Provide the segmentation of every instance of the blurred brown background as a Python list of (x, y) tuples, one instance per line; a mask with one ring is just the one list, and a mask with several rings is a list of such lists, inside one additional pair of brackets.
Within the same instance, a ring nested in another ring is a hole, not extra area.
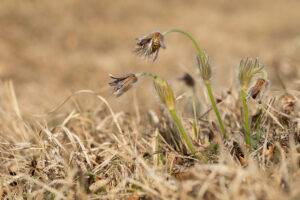
[(195, 49), (191, 42), (186, 38), (176, 33), (170, 34), (166, 40), (167, 49), (161, 51), (158, 60), (154, 63), (148, 62), (134, 55), (135, 39), (153, 30), (159, 30), (164, 31), (170, 28), (179, 28), (185, 30), (195, 37), (202, 49), (208, 53), (216, 69), (214, 88), (217, 94), (235, 84), (234, 75), (235, 68), (240, 58), (249, 56), (260, 58), (260, 62), (265, 65), (270, 74), (273, 86), (277, 87), (273, 72), (275, 67), (279, 67), (286, 84), (295, 89), (299, 89), (300, 59), (300, 1), (296, 0), (279, 1), (275, 0), (257, 0), (247, 1), (233, 0), (229, 1), (215, 0), (205, 1), (193, 0), (189, 1), (171, 0), (132, 1), (118, 0), (50, 0), (46, 1), (30, 0), (2, 0), (0, 4), (0, 79), (5, 80), (13, 80), (21, 108), (25, 112), (33, 113), (48, 110), (59, 103), (72, 92), (81, 89), (88, 89), (102, 92), (114, 107), (120, 107), (126, 110), (132, 108), (125, 105), (132, 102), (134, 91), (141, 105), (149, 105), (157, 100), (152, 97), (151, 80), (142, 79), (134, 90), (117, 100), (113, 99), (112, 90), (106, 85), (110, 80), (108, 74), (120, 75), (126, 72), (138, 72), (147, 71), (155, 73), (170, 81), (175, 90), (179, 94), (184, 91), (184, 87), (175, 80), (188, 70), (193, 75)]

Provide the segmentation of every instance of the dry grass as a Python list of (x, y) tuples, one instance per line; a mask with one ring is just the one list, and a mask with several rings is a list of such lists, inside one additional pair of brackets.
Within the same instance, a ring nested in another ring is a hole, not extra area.
[[(98, 107), (93, 110), (79, 112), (76, 108), (66, 116), (56, 119), (56, 113), (46, 120), (26, 120), (22, 118), (22, 114), (11, 82), (1, 83), (1, 195), (7, 199), (88, 199), (224, 199), (298, 199), (300, 194), (299, 161), (300, 144), (299, 117), (294, 116), (298, 109), (285, 114), (287, 108), (281, 103), (288, 103), (270, 95), (266, 100), (267, 104), (261, 120), (260, 128), (255, 131), (256, 137), (255, 149), (251, 154), (245, 153), (244, 144), (240, 124), (242, 120), (239, 99), (234, 91), (224, 99), (220, 106), (225, 119), (229, 139), (224, 146), (219, 137), (220, 131), (216, 130), (215, 119), (207, 116), (201, 119), (201, 134), (198, 138), (194, 138), (198, 154), (207, 158), (198, 160), (177, 150), (176, 144), (171, 136), (171, 130), (176, 131), (168, 116), (162, 112), (157, 116), (152, 112), (149, 119), (143, 115), (139, 124), (135, 116), (121, 112), (113, 112), (107, 101), (100, 96), (95, 96), (99, 101)], [(191, 124), (192, 118), (187, 117), (184, 124), (190, 135), (193, 135)], [(299, 93), (294, 92), (294, 96), (299, 99)], [(300, 101), (296, 100), (295, 108)], [(280, 106), (284, 109), (279, 111)]]
[[(270, 1), (252, 1), (241, 5), (238, 0), (228, 4), (217, 1), (192, 1), (188, 4), (180, 1), (150, 2), (131, 1), (126, 4), (122, 1), (91, 1), (87, 3), (78, 0), (46, 1), (42, 4), (31, 1), (19, 4), (16, 0), (0, 2), (0, 72), (1, 78), (0, 91), (0, 196), (4, 199), (206, 199), (286, 199), (295, 200), (300, 198), (300, 92), (299, 27), (299, 2), (293, 0), (286, 4)], [(166, 29), (170, 27), (182, 27), (194, 35), (209, 55), (216, 68), (213, 87), (229, 140), (223, 142), (217, 121), (203, 87), (197, 86), (197, 94), (200, 98), (202, 115), (196, 125), (199, 134), (195, 136), (193, 126), (194, 117), (191, 100), (192, 92), (176, 79), (190, 68), (181, 66), (192, 66), (194, 53), (191, 46), (185, 45), (184, 41), (175, 36), (167, 41), (167, 51), (162, 51), (156, 64), (150, 64), (136, 58), (132, 52), (134, 47), (134, 38), (154, 28)], [(166, 109), (157, 109), (157, 103), (147, 81), (140, 82), (136, 89), (125, 94), (119, 99), (114, 99), (101, 87), (109, 82), (108, 73), (119, 74), (127, 70), (150, 71), (165, 78), (175, 90), (177, 110), (184, 127), (192, 140), (200, 160), (190, 154)], [(250, 98), (249, 103), (252, 119), (253, 152), (249, 153), (244, 142), (242, 106), (238, 91), (234, 86), (234, 68), (238, 58), (249, 56), (259, 56), (269, 72), (271, 84), (260, 104)], [(255, 127), (259, 109), (262, 108), (262, 116), (259, 125)], [(92, 91), (78, 89), (91, 89), (102, 92), (97, 93)], [(50, 113), (43, 111), (58, 107)], [(176, 13), (185, 13), (179, 18)], [(70, 93), (75, 94), (66, 99)]]

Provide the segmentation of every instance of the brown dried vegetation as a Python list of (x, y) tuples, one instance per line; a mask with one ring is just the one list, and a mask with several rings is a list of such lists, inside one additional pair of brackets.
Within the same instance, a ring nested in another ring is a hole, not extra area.
[[(300, 147), (299, 74), (299, 40), (292, 40), (278, 57), (274, 52), (257, 47), (257, 51), (270, 53), (270, 60), (267, 65), (274, 62), (286, 87), (278, 87), (277, 79), (270, 75), (272, 85), (258, 101), (254, 99), (248, 99), (252, 117), (252, 127), (253, 151), (249, 153), (245, 145), (242, 123), (243, 119), (240, 99), (237, 88), (216, 90), (217, 101), (229, 139), (223, 142), (217, 122), (209, 103), (206, 102), (201, 88), (195, 83), (195, 88), (201, 97), (201, 114), (197, 115), (197, 124), (193, 124), (194, 116), (186, 104), (190, 103), (178, 88), (183, 83), (171, 82), (175, 97), (175, 103), (183, 125), (190, 137), (200, 159), (195, 159), (180, 140), (180, 134), (165, 109), (152, 110), (146, 106), (149, 95), (142, 98), (127, 99), (122, 96), (118, 102), (123, 105), (124, 110), (115, 108), (115, 100), (103, 97), (96, 93), (81, 90), (80, 98), (75, 95), (64, 101), (65, 109), (57, 109), (49, 115), (31, 115), (36, 111), (40, 111), (45, 107), (60, 107), (57, 102), (67, 95), (66, 89), (76, 85), (85, 88), (90, 88), (87, 80), (91, 80), (93, 87), (98, 87), (98, 80), (105, 85), (101, 78), (109, 74), (89, 66), (97, 66), (98, 58), (101, 54), (101, 61), (109, 68), (119, 69), (123, 62), (127, 69), (134, 62), (126, 60), (132, 48), (129, 43), (106, 39), (113, 33), (119, 37), (120, 27), (113, 25), (114, 17), (99, 12), (93, 5), (111, 5), (105, 1), (92, 1), (88, 8), (84, 8), (84, 3), (74, 0), (74, 4), (66, 0), (60, 7), (49, 1), (44, 6), (28, 3), (18, 7), (6, 0), (0, 6), (1, 14), (0, 47), (0, 71), (1, 79), (13, 79), (13, 81), (0, 81), (0, 198), (5, 199), (123, 199), (131, 200), (146, 199), (283, 199), (295, 200), (300, 198)], [(167, 13), (171, 10), (180, 12), (203, 13), (209, 16), (210, 23), (217, 19), (210, 15), (210, 8), (216, 6), (224, 13), (236, 11), (230, 18), (226, 33), (211, 30), (212, 26), (208, 30), (213, 38), (220, 37), (232, 45), (231, 52), (226, 52), (224, 57), (240, 51), (242, 45), (247, 46), (247, 42), (232, 44), (228, 38), (232, 34), (239, 39), (231, 30), (235, 27), (234, 20), (246, 18), (240, 4), (218, 4), (214, 2), (204, 5), (202, 12), (189, 8), (196, 7), (198, 1), (192, 1), (191, 5), (182, 4), (177, 1), (166, 10), (166, 5), (160, 7)], [(103, 15), (105, 19), (110, 21), (105, 33), (97, 31), (99, 27), (92, 23), (94, 15)], [(115, 10), (126, 23), (120, 25), (122, 29), (132, 24), (126, 20), (126, 10), (122, 5), (119, 9), (108, 6), (107, 11)], [(216, 54), (224, 50), (217, 39), (207, 50)], [(156, 5), (156, 3), (137, 3), (137, 12), (146, 12), (144, 5)], [(64, 14), (64, 7), (75, 9), (76, 17)], [(287, 16), (283, 14), (278, 23), (287, 28)], [(56, 25), (59, 18), (63, 20), (54, 32), (46, 23)], [(180, 19), (168, 18), (172, 23), (186, 21), (188, 15)], [(87, 24), (89, 33), (83, 33), (79, 24)], [(170, 67), (159, 68), (165, 75), (170, 74)], [(248, 25), (242, 26), (238, 35), (242, 37), (243, 29), (248, 30)], [(290, 35), (296, 34), (297, 28), (289, 28)], [(114, 55), (110, 57), (103, 56), (98, 50)], [(234, 79), (233, 73), (228, 73), (224, 78)], [(283, 9), (290, 11), (294, 7), (287, 4)], [(98, 33), (102, 33), (103, 41), (96, 43), (99, 37)], [(133, 77), (128, 83), (128, 88), (136, 81)], [(44, 35), (52, 35), (52, 43), (47, 43), (49, 38)], [(221, 56), (216, 66), (226, 60)], [(54, 78), (49, 76), (50, 71), (56, 71)], [(59, 49), (54, 48), (56, 43), (63, 44)], [(84, 66), (91, 71), (81, 73)], [(278, 38), (283, 32), (276, 33), (273, 37)], [(252, 34), (244, 36), (253, 41)], [(277, 26), (273, 25), (267, 30), (274, 30)], [(44, 62), (48, 56), (53, 62)], [(266, 34), (261, 30), (254, 35)], [(77, 58), (87, 56), (87, 60), (81, 60)], [(225, 26), (222, 19), (218, 26)], [(257, 1), (249, 6), (255, 8)], [(241, 7), (235, 11), (233, 5)], [(191, 23), (198, 24), (194, 18)], [(134, 26), (141, 25), (138, 20)], [(66, 26), (72, 22), (74, 27)], [(33, 38), (39, 38), (35, 44)], [(153, 94), (147, 90), (144, 94)], [(150, 28), (143, 24), (143, 29)], [(267, 46), (268, 41), (261, 43)], [(75, 69), (72, 65), (81, 66)], [(98, 49), (96, 54), (92, 49)], [(76, 52), (77, 57), (70, 52)], [(62, 67), (53, 69), (57, 65)]]

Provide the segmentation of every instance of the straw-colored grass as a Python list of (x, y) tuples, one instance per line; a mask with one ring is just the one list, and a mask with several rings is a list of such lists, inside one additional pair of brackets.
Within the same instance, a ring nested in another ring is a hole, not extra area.
[[(255, 149), (251, 154), (246, 153), (240, 121), (242, 121), (241, 110), (237, 109), (240, 102), (235, 93), (227, 96), (220, 107), (221, 111), (225, 113), (224, 122), (231, 130), (228, 137), (233, 139), (228, 141), (224, 144), (220, 140), (220, 134), (215, 127), (215, 119), (206, 116), (201, 119), (201, 136), (193, 141), (197, 144), (196, 151), (204, 153), (208, 160), (198, 160), (177, 150), (176, 144), (171, 136), (171, 129), (176, 132), (169, 116), (162, 113), (152, 113), (148, 119), (146, 115), (142, 115), (142, 124), (133, 123), (137, 117), (111, 110), (109, 103), (102, 97), (98, 107), (94, 110), (81, 112), (74, 110), (68, 113), (54, 124), (50, 124), (51, 119), (60, 113), (59, 109), (55, 113), (41, 121), (36, 119), (23, 119), (12, 82), (3, 82), (1, 86), (1, 181), (0, 192), (3, 198), (14, 199), (153, 199), (298, 199), (300, 194), (299, 163), (299, 119), (295, 117), (295, 110), (288, 114), (284, 114), (284, 110), (279, 110), (277, 106), (288, 106), (281, 103), (287, 103), (284, 98), (269, 102), (273, 97), (265, 99), (266, 104), (262, 116), (259, 130), (254, 133), (258, 139), (254, 145)], [(191, 130), (191, 119), (185, 119), (184, 126), (187, 130)], [(204, 134), (205, 128), (209, 131), (211, 136), (207, 138), (208, 144), (203, 143), (208, 136)], [(295, 92), (294, 97), (299, 99), (299, 93)], [(193, 131), (188, 131), (192, 139)], [(295, 106), (300, 102), (296, 99)], [(273, 117), (279, 121), (274, 121)]]
[[(139, 1), (57, 0), (35, 1), (3, 0), (0, 5), (0, 183), (0, 197), (5, 200), (24, 199), (125, 199), (129, 200), (146, 199), (259, 199), (300, 200), (300, 122), (299, 101), (300, 78), (299, 1), (282, 1), (262, 0), (243, 1), (233, 0), (229, 2), (215, 0), (207, 1)], [(193, 67), (196, 50), (189, 41), (178, 33), (171, 34), (162, 42), (152, 41), (152, 46), (141, 53), (152, 56), (148, 63), (133, 54), (135, 37), (152, 29), (166, 30), (171, 27), (182, 28), (190, 33), (210, 57), (213, 65), (211, 90), (215, 103), (210, 102), (210, 95), (205, 85), (196, 80), (188, 87), (176, 80), (188, 71), (195, 79)], [(236, 88), (234, 71), (239, 58), (248, 57), (259, 57), (269, 74), (270, 84), (263, 96), (256, 99), (247, 96), (247, 101), (252, 149), (250, 153), (245, 141), (245, 129), (240, 88)], [(195, 152), (191, 153), (171, 115), (156, 96), (150, 80), (139, 76), (158, 76), (169, 82), (174, 94), (177, 119), (193, 145)], [(117, 95), (124, 94), (119, 98), (113, 97), (113, 88), (108, 86), (108, 73), (117, 75), (127, 72), (152, 72), (138, 75), (138, 81), (132, 76)], [(222, 120), (228, 140), (223, 140), (221, 127), (218, 118)], [(215, 114), (214, 104), (219, 114)]]

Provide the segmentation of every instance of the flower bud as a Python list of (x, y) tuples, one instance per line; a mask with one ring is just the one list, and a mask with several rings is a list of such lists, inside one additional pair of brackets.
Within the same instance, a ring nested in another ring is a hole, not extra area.
[(175, 100), (172, 88), (171, 88), (167, 82), (168, 81), (164, 81), (154, 80), (154, 86), (155, 90), (157, 93), (162, 103), (170, 110), (174, 110), (175, 108)]
[(209, 82), (211, 80), (212, 76), (212, 68), (210, 63), (209, 60), (208, 56), (205, 53), (204, 55), (201, 59), (201, 57), (198, 53), (196, 57), (196, 58), (198, 70), (198, 72), (200, 76), (203, 80), (205, 82)]
[(252, 84), (254, 81), (255, 83), (257, 79), (266, 76), (266, 72), (263, 67), (259, 65), (258, 59), (257, 59), (245, 58), (247, 59), (242, 59), (239, 64), (238, 71), (238, 78), (239, 84), (242, 90), (247, 91)]

